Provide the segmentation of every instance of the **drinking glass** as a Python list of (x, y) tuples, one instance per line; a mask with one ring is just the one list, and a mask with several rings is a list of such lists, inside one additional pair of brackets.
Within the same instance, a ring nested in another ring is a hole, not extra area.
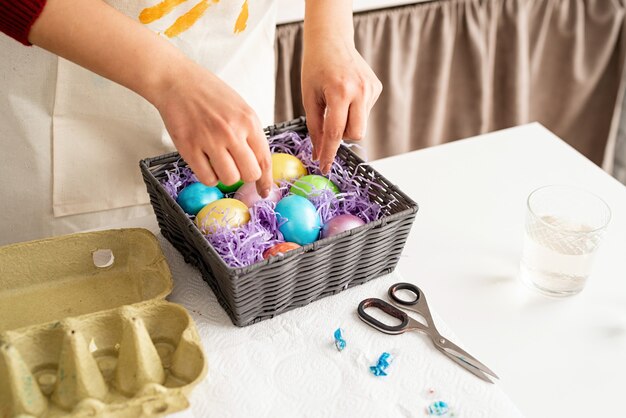
[(523, 251), (520, 266), (520, 274), (523, 282), (545, 294), (552, 296), (567, 296), (579, 293), (584, 287), (591, 272), (595, 255), (605, 232), (611, 216), (610, 208), (601, 198), (590, 192), (576, 186), (550, 185), (538, 188), (528, 196)]

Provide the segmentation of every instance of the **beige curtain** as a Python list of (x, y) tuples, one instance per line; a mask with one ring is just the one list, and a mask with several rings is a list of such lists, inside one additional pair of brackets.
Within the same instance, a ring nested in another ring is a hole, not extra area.
[[(617, 132), (617, 112), (625, 52), (625, 0), (444, 0), (362, 13), (354, 16), (356, 46), (382, 81), (385, 89), (371, 115), (365, 145), (370, 160), (532, 121), (539, 121), (598, 164), (602, 162), (607, 140)], [(304, 114), (300, 92), (302, 23), (278, 26), (276, 49), (277, 73), (275, 118), (280, 121)]]
[[(607, 149), (607, 158), (605, 161), (605, 168), (617, 179), (626, 185), (626, 95), (622, 90), (621, 112), (617, 129), (617, 134), (614, 142), (613, 147), (609, 146)], [(623, 82), (626, 86), (626, 70), (623, 75)], [(611, 155), (615, 156), (613, 157), (611, 165)]]

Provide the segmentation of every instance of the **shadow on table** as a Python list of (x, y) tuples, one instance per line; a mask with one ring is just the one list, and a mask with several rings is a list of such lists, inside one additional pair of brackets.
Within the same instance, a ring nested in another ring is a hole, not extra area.
[(188, 310), (196, 323), (200, 332), (205, 326), (224, 328), (233, 328), (234, 326), (226, 313), (222, 308), (208, 285), (203, 279), (201, 273), (193, 266), (185, 262), (183, 257), (162, 234), (158, 233), (156, 235), (162, 248), (170, 268), (173, 279), (173, 289), (171, 293), (167, 298), (171, 302), (180, 304)]

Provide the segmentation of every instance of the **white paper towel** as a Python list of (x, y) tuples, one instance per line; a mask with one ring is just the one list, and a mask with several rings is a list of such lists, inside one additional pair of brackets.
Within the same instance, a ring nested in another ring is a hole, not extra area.
[[(386, 298), (387, 288), (394, 283), (407, 280), (394, 273), (271, 319), (241, 329), (234, 326), (197, 270), (184, 262), (181, 255), (158, 233), (161, 243), (174, 277), (174, 289), (168, 300), (186, 306), (195, 321), (208, 359), (208, 375), (194, 390), (190, 398), (192, 408), (176, 416), (184, 417), (371, 417), (427, 417), (426, 407), (435, 400), (443, 400), (449, 404), (455, 417), (474, 418), (500, 417), (513, 418), (523, 416), (498, 386), (481, 381), (437, 351), (425, 335), (415, 332), (397, 336), (386, 335), (375, 330), (359, 320), (356, 311), (359, 302), (366, 297)], [(369, 370), (383, 351), (394, 353), (395, 360), (387, 370), (390, 375), (383, 377), (374, 377)], [(347, 346), (341, 353), (334, 346), (333, 333), (337, 327), (343, 328)], [(433, 311), (434, 320), (441, 333), (461, 345)], [(426, 395), (429, 388), (435, 389), (435, 396)], [(489, 365), (488, 359), (477, 358)]]

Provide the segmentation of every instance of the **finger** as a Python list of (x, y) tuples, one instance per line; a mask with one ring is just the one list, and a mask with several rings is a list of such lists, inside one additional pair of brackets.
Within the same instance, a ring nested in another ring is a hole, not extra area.
[(320, 144), (322, 139), (324, 116), (324, 107), (319, 104), (315, 97), (310, 98), (304, 102), (307, 127), (313, 146), (313, 150), (312, 157), (313, 161), (317, 161), (319, 157)]
[(210, 163), (219, 180), (226, 185), (234, 184), (240, 180), (241, 176), (235, 163), (232, 157), (226, 148), (222, 148), (212, 152), (210, 155)]
[(362, 98), (356, 100), (350, 104), (346, 128), (344, 134), (344, 138), (357, 141), (362, 139), (365, 134), (368, 115), (369, 112), (365, 105), (365, 100)]
[(260, 196), (265, 198), (269, 196), (273, 182), (271, 156), (269, 145), (265, 136), (260, 128), (254, 130), (252, 135), (248, 137), (248, 143), (255, 157), (261, 172), (260, 176), (256, 182), (257, 191)]
[(367, 98), (365, 101), (367, 105), (366, 106), (365, 129), (364, 127), (363, 137), (367, 128), (367, 122), (372, 109), (380, 97), (383, 90), (383, 86), (381, 82), (376, 78), (372, 81), (372, 85), (370, 93), (365, 95)]
[(326, 175), (330, 170), (333, 161), (342, 139), (343, 133), (345, 131), (348, 114), (349, 104), (343, 100), (339, 99), (330, 99), (326, 108), (326, 112), (324, 120), (323, 134), (320, 152), (320, 165), (322, 174)]
[(372, 110), (371, 109), (377, 101), (382, 93), (383, 89), (383, 86), (381, 82), (376, 78), (375, 78), (374, 82), (374, 86), (373, 93), (370, 98), (369, 110)]
[(254, 154), (246, 140), (231, 146), (228, 149), (236, 165), (241, 176), (241, 180), (245, 182), (255, 182), (260, 178), (261, 170)]
[(185, 159), (200, 182), (208, 186), (213, 186), (217, 185), (218, 181), (217, 175), (216, 175), (209, 162), (207, 155), (201, 151), (196, 151), (193, 155), (189, 160)]

